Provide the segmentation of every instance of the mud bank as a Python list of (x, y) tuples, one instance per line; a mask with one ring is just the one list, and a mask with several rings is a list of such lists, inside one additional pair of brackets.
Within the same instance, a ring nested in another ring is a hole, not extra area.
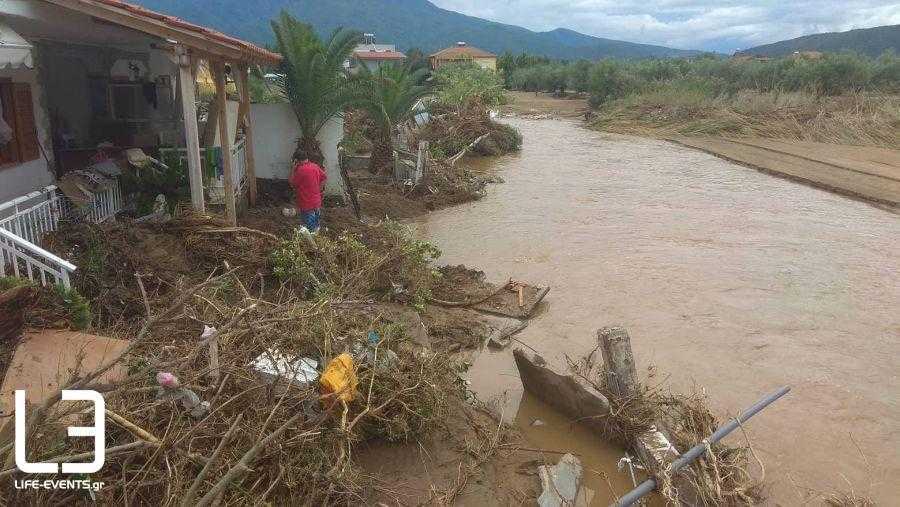
[[(640, 371), (654, 364), (660, 381), (667, 379), (673, 389), (688, 391), (696, 384), (706, 387), (714, 409), (722, 416), (732, 415), (777, 384), (792, 384), (793, 395), (748, 426), (749, 435), (765, 464), (773, 500), (787, 505), (812, 500), (838, 489), (852, 489), (888, 504), (900, 491), (890, 478), (900, 472), (900, 458), (892, 450), (900, 446), (896, 423), (900, 418), (896, 356), (900, 353), (900, 287), (900, 255), (893, 244), (900, 235), (900, 221), (895, 214), (827, 192), (777, 178), (672, 143), (592, 132), (568, 120), (509, 120), (525, 135), (523, 153), (496, 161), (497, 172), (506, 180), (480, 201), (432, 213), (420, 221), (420, 233), (443, 250), (443, 262), (476, 265), (499, 278), (511, 277), (554, 286), (545, 308), (517, 338), (557, 365), (592, 348), (595, 328), (615, 324), (629, 328)], [(518, 414), (530, 409), (529, 402), (520, 403), (522, 389), (509, 350), (478, 356), (468, 376), (481, 399), (496, 399), (507, 419), (514, 420), (532, 437), (534, 416)], [(565, 422), (551, 430), (544, 443), (600, 449), (601, 470), (614, 470), (614, 452), (568, 434)]]

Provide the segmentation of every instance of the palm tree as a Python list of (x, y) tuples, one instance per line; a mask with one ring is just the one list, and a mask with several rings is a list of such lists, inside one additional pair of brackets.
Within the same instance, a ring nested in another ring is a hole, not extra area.
[(354, 105), (366, 111), (375, 124), (375, 135), (370, 166), (372, 172), (389, 170), (393, 162), (393, 134), (396, 126), (410, 119), (414, 114), (413, 108), (419, 99), (428, 94), (428, 88), (419, 84), (422, 80), (428, 69), (413, 70), (404, 65), (382, 64), (375, 72), (362, 65), (357, 78), (357, 98)]
[(297, 148), (321, 159), (321, 150), (316, 136), (330, 119), (339, 114), (353, 99), (353, 89), (344, 68), (344, 64), (350, 57), (354, 49), (362, 40), (360, 32), (340, 28), (336, 29), (327, 42), (323, 42), (316, 34), (310, 25), (301, 22), (283, 10), (278, 19), (272, 21), (272, 28), (275, 35), (276, 49), (283, 57), (277, 85), (283, 90), (286, 98), (291, 104), (299, 123), (301, 134)]

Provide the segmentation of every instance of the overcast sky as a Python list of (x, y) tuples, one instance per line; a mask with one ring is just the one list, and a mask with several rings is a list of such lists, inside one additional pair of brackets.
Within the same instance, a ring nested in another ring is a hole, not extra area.
[(466, 14), (542, 31), (562, 27), (597, 36), (636, 42), (657, 44), (684, 49), (700, 49), (727, 52), (813, 33), (839, 31), (900, 23), (900, 0), (766, 0), (757, 2), (728, 0), (431, 0), (438, 6)]

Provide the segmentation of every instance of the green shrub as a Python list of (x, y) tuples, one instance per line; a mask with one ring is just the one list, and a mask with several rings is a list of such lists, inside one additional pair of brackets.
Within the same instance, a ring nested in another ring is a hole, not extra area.
[(86, 330), (92, 325), (93, 317), (88, 300), (75, 289), (65, 287), (61, 282), (50, 287), (39, 287), (33, 282), (25, 278), (13, 277), (0, 277), (0, 292), (20, 286), (32, 286), (37, 288), (39, 296), (37, 306), (41, 308), (40, 314), (46, 313), (47, 320), (52, 321), (58, 319), (68, 321), (70, 327), (76, 330)]
[(464, 109), (474, 104), (489, 107), (496, 107), (506, 102), (506, 98), (502, 80), (498, 73), (478, 66), (474, 64), (457, 64), (441, 67), (435, 74), (435, 94), (439, 103), (458, 110)]
[(705, 89), (717, 95), (730, 96), (745, 90), (760, 92), (802, 91), (820, 95), (835, 95), (865, 91), (900, 92), (900, 59), (891, 51), (875, 59), (851, 53), (827, 54), (817, 60), (790, 57), (767, 60), (743, 60), (709, 56), (675, 59), (607, 60), (592, 63), (583, 61), (570, 63), (539, 61), (511, 67), (506, 83), (509, 88), (527, 91), (559, 92), (565, 89), (590, 92), (592, 105), (596, 107), (613, 100), (665, 86), (678, 86), (683, 82), (702, 83)]
[(53, 286), (53, 292), (59, 299), (66, 311), (71, 326), (77, 330), (84, 330), (90, 327), (93, 318), (89, 302), (79, 293), (73, 288), (68, 288), (61, 284), (57, 284)]
[(610, 100), (620, 98), (639, 89), (640, 84), (634, 76), (629, 72), (624, 63), (612, 60), (604, 60), (597, 63), (591, 71), (590, 80), (591, 104), (596, 107)]

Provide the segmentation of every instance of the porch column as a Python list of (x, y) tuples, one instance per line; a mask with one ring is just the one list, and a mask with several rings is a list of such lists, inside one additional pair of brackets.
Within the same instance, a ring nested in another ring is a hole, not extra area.
[(246, 175), (248, 187), (248, 196), (250, 206), (255, 206), (257, 197), (257, 184), (255, 168), (253, 137), (250, 108), (249, 67), (245, 64), (241, 64), (238, 68), (237, 72), (239, 79), (235, 80), (238, 84), (240, 95), (240, 106), (238, 116), (238, 125), (243, 124), (245, 139), (245, 145)]
[(199, 137), (197, 116), (195, 82), (192, 67), (192, 59), (184, 46), (176, 46), (176, 52), (179, 69), (179, 88), (183, 117), (188, 166), (188, 175), (193, 209), (199, 212), (205, 212), (205, 204), (199, 142)]
[(226, 219), (233, 225), (237, 223), (236, 208), (236, 202), (232, 163), (232, 154), (233, 140), (228, 132), (226, 84), (224, 61), (209, 61), (214, 76), (216, 88), (216, 100), (218, 111), (218, 118), (219, 136), (222, 152), (226, 215)]

